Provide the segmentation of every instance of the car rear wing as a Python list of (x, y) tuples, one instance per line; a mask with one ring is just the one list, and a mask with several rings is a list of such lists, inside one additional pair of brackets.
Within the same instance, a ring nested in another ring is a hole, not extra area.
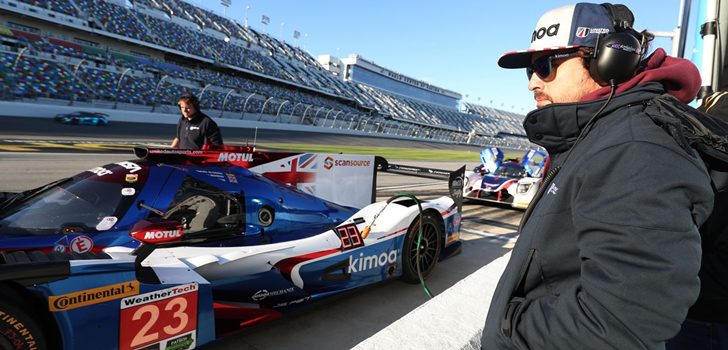
[(378, 171), (410, 176), (443, 180), (448, 181), (448, 189), (450, 197), (454, 200), (458, 207), (458, 211), (462, 210), (465, 165), (458, 169), (453, 171), (440, 169), (390, 163), (385, 158), (377, 156), (375, 157)]
[(376, 201), (376, 172), (380, 171), (418, 177), (438, 179), (449, 181), (449, 194), (457, 202), (462, 202), (462, 192), (464, 173), (464, 168), (454, 171), (389, 163), (385, 158), (377, 156), (293, 152), (272, 152), (256, 150), (254, 146), (216, 146), (200, 150), (134, 147), (135, 155), (141, 159), (151, 159), (159, 161), (175, 161), (217, 165), (233, 165), (243, 167), (254, 173), (292, 185), (305, 192), (336, 203), (359, 208)]

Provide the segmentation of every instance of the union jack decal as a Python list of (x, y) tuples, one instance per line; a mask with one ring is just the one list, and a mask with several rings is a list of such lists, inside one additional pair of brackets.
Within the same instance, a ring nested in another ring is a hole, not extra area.
[(280, 171), (274, 172), (266, 172), (262, 175), (296, 187), (301, 190), (308, 193), (313, 194), (315, 189), (316, 172), (310, 170), (318, 169), (318, 155), (308, 153), (296, 157), (286, 162), (279, 165)]

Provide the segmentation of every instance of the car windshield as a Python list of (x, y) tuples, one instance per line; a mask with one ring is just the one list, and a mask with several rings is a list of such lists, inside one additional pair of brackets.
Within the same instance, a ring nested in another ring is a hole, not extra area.
[(523, 168), (516, 164), (512, 165), (508, 164), (510, 165), (503, 165), (501, 166), (496, 170), (494, 174), (495, 176), (514, 177), (523, 177), (524, 173)]
[(90, 171), (83, 173), (49, 188), (20, 202), (4, 213), (0, 214), (0, 234), (15, 235), (40, 235), (77, 232), (92, 233), (111, 229), (128, 209), (136, 198), (140, 182), (136, 182), (134, 187), (126, 180), (128, 175), (122, 174), (115, 176), (111, 174), (100, 175)]

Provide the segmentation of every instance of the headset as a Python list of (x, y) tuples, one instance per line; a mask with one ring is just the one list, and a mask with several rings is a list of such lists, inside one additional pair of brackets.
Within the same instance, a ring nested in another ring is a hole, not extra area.
[(589, 61), (589, 73), (598, 82), (605, 85), (614, 83), (619, 84), (634, 76), (647, 48), (647, 37), (633, 29), (634, 17), (632, 13), (625, 5), (605, 3), (601, 4), (607, 11), (612, 21), (615, 32), (603, 35), (599, 33), (594, 50)]

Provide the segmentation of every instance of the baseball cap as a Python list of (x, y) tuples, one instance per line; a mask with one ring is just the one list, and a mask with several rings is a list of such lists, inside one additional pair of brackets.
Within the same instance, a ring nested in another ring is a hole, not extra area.
[(498, 65), (503, 68), (525, 68), (531, 64), (531, 58), (534, 53), (546, 51), (557, 51), (581, 47), (595, 47), (598, 35), (615, 32), (615, 27), (610, 12), (606, 7), (599, 4), (587, 3), (577, 3), (548, 11), (539, 19), (531, 37), (530, 49), (505, 53), (498, 59)]

